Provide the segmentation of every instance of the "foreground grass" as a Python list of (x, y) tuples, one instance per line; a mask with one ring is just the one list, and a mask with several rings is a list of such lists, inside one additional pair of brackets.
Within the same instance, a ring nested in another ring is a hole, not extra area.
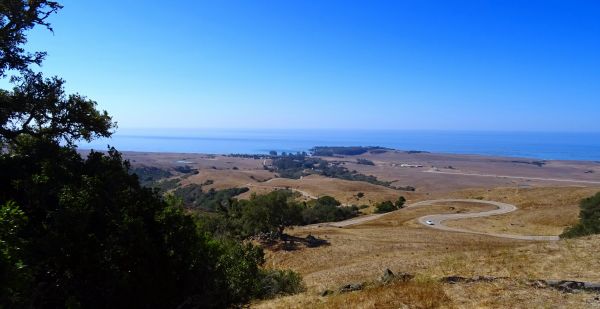
[(376, 286), (359, 292), (336, 295), (328, 298), (318, 307), (325, 308), (399, 308), (403, 307), (418, 308), (430, 308), (451, 307), (451, 300), (444, 290), (441, 283), (430, 280), (420, 280), (412, 282), (396, 282), (386, 285)]

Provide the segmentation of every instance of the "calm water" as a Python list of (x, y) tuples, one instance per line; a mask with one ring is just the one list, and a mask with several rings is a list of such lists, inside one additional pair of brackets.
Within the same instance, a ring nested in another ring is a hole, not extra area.
[(306, 151), (314, 146), (381, 146), (404, 150), (419, 150), (442, 153), (471, 154), (535, 158), (540, 159), (585, 160), (600, 160), (600, 133), (531, 133), (503, 132), (409, 131), (295, 130), (136, 130), (120, 129), (111, 139), (96, 140), (88, 144), (81, 144), (80, 148), (104, 150), (109, 144), (122, 151), (202, 153), (224, 154), (235, 153), (253, 154), (258, 153), (267, 153), (271, 150), (290, 152)]

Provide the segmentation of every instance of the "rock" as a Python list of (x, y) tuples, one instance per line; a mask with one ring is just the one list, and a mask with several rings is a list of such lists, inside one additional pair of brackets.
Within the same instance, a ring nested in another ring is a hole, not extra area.
[(491, 282), (496, 280), (499, 278), (492, 276), (476, 276), (472, 278), (471, 277), (471, 281), (478, 282)]
[(386, 268), (380, 280), (384, 283), (388, 283), (393, 280), (394, 280), (396, 276), (395, 275), (389, 268)]
[(464, 277), (455, 275), (455, 276), (442, 277), (441, 282), (453, 284), (461, 282), (463, 283), (480, 282), (491, 282), (500, 279), (507, 279), (506, 277), (484, 276)]
[(396, 277), (399, 281), (406, 282), (412, 280), (414, 277), (414, 275), (410, 273), (403, 272), (396, 275)]
[(584, 289), (589, 290), (596, 291), (600, 292), (600, 283), (584, 282)]
[(328, 296), (333, 294), (334, 292), (331, 290), (325, 289), (327, 290), (322, 291), (320, 294), (321, 298), (322, 297)]
[(341, 287), (340, 286), (339, 292), (342, 293), (350, 292), (355, 291), (362, 290), (363, 288), (363, 284), (361, 283), (356, 283), (352, 284), (347, 284)]
[(470, 280), (471, 279), (459, 276), (446, 276), (448, 277), (443, 277), (441, 280), (442, 282), (447, 283), (453, 284), (461, 282), (469, 282)]
[(543, 280), (535, 280), (530, 283), (531, 285), (532, 286), (536, 288), (544, 288), (548, 287), (548, 284)]
[(317, 238), (309, 234), (305, 239), (305, 243), (307, 247), (317, 247), (322, 245), (327, 244), (327, 241), (322, 239)]
[(545, 280), (544, 283), (548, 286), (553, 287), (559, 290), (566, 292), (572, 292), (580, 290), (600, 291), (600, 283), (588, 282), (573, 281), (567, 280)]

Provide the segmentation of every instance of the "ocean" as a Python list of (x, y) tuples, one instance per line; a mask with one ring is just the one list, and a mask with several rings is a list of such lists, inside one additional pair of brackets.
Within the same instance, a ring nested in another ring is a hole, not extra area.
[(195, 129), (191, 130), (171, 129), (120, 129), (109, 139), (100, 139), (78, 145), (83, 149), (105, 150), (109, 144), (121, 151), (228, 154), (237, 153), (242, 154), (263, 154), (273, 150), (280, 152), (299, 152), (306, 151), (315, 146), (380, 146), (403, 150), (415, 150), (442, 153), (518, 157), (552, 160), (587, 160), (596, 161), (600, 160), (600, 133), (483, 132), (453, 131), (370, 130), (255, 130)]

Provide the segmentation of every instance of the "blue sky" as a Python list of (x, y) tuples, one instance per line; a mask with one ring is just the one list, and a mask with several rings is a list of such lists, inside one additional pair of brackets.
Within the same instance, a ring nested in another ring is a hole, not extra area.
[(42, 71), (65, 78), (69, 91), (83, 94), (95, 100), (117, 120), (120, 128), (311, 128), (530, 131), (600, 131), (600, 1), (303, 1), (70, 1), (63, 1), (64, 9), (51, 19), (55, 32), (35, 31), (31, 34), (29, 48), (49, 51)]

